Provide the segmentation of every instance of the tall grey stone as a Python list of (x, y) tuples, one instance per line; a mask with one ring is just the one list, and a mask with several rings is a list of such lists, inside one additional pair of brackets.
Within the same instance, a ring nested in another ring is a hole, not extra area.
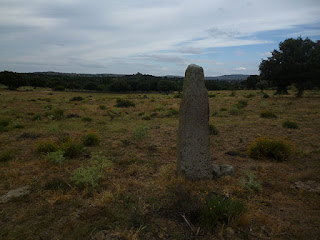
[(183, 93), (179, 113), (179, 125), (177, 145), (177, 168), (178, 174), (190, 179), (207, 179), (213, 177), (213, 166), (211, 162), (210, 145), (209, 116), (209, 105), (208, 94), (205, 85), (204, 75), (202, 67), (193, 64), (189, 65), (185, 73), (185, 77), (183, 85)]

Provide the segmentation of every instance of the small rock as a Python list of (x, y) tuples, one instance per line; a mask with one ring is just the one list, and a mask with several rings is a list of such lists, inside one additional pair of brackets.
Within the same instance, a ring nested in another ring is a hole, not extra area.
[(234, 173), (234, 167), (230, 165), (213, 165), (213, 177), (215, 178), (220, 177), (224, 175), (233, 175)]
[(294, 189), (295, 188), (311, 192), (315, 192), (320, 193), (320, 184), (314, 181), (309, 181), (305, 182), (300, 181), (296, 182), (295, 183)]
[(226, 237), (228, 238), (232, 237), (235, 233), (236, 232), (232, 229), (234, 228), (229, 227), (228, 226), (225, 230)]
[(29, 186), (26, 186), (19, 188), (12, 190), (11, 190), (7, 193), (6, 194), (1, 196), (0, 199), (0, 203), (5, 203), (9, 201), (10, 199), (26, 195), (30, 194), (30, 188)]

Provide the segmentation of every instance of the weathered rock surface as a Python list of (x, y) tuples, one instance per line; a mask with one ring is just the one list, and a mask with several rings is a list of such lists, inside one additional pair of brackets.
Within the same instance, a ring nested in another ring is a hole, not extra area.
[(299, 182), (295, 182), (295, 184), (293, 188), (295, 188), (301, 190), (312, 192), (315, 192), (320, 193), (320, 183), (318, 183), (314, 181), (305, 181), (307, 182), (297, 181)]
[(204, 75), (202, 67), (195, 65), (189, 65), (185, 73), (185, 76), (183, 88), (183, 92), (179, 114), (179, 121), (178, 140), (177, 144), (178, 150), (178, 160), (177, 169), (179, 174), (191, 179), (198, 179), (211, 178), (212, 174), (210, 148), (209, 114), (209, 107), (208, 94), (205, 86)]
[(183, 91), (179, 114), (179, 124), (177, 146), (177, 168), (178, 174), (190, 179), (210, 179), (215, 177), (219, 177), (223, 175), (232, 175), (234, 171), (234, 167), (227, 165), (213, 165), (211, 160), (210, 147), (209, 109), (209, 102), (207, 90), (205, 86), (204, 73), (202, 67), (193, 64), (189, 65), (185, 73), (185, 77), (183, 85)]
[(14, 198), (19, 197), (30, 194), (30, 188), (29, 186), (26, 186), (19, 188), (12, 190), (11, 190), (7, 193), (6, 194), (1, 196), (0, 199), (0, 203), (5, 203), (11, 199)]

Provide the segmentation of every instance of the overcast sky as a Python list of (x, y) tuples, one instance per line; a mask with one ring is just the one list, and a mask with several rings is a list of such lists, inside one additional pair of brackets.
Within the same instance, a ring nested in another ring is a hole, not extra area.
[(131, 74), (139, 72), (156, 75), (183, 75), (188, 64), (193, 63), (203, 66), (206, 76), (216, 76), (224, 74), (257, 74), (259, 63), (270, 55), (270, 51), (278, 47), (279, 42), (291, 37), (308, 37), (315, 41), (320, 39), (320, 0), (150, 0), (0, 0), (0, 71), (6, 70), (19, 72), (52, 71), (82, 73), (108, 73)]

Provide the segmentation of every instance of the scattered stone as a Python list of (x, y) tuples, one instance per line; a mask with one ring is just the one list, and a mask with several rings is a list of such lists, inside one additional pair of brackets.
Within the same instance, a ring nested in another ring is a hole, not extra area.
[(295, 182), (295, 184), (293, 188), (300, 189), (298, 190), (303, 190), (311, 192), (315, 192), (320, 193), (320, 184), (314, 181), (306, 181), (308, 182), (297, 181), (299, 182)]
[(215, 178), (220, 177), (226, 175), (233, 175), (234, 173), (234, 167), (230, 165), (213, 165), (213, 171), (212, 171), (214, 179)]
[(5, 203), (12, 199), (13, 198), (24, 196), (30, 194), (30, 188), (29, 186), (26, 186), (19, 188), (12, 190), (11, 190), (7, 193), (6, 194), (1, 196), (0, 199), (0, 203)]
[(210, 151), (210, 141), (209, 118), (209, 106), (208, 93), (205, 85), (203, 68), (193, 64), (188, 66), (185, 75), (182, 98), (179, 113), (179, 123), (177, 147), (177, 155), (178, 160), (177, 165), (177, 170), (180, 175), (190, 179), (208, 179), (212, 178), (212, 167)]
[(235, 233), (234, 229), (230, 227), (228, 227), (225, 229), (225, 233), (228, 240), (229, 239), (233, 237)]

